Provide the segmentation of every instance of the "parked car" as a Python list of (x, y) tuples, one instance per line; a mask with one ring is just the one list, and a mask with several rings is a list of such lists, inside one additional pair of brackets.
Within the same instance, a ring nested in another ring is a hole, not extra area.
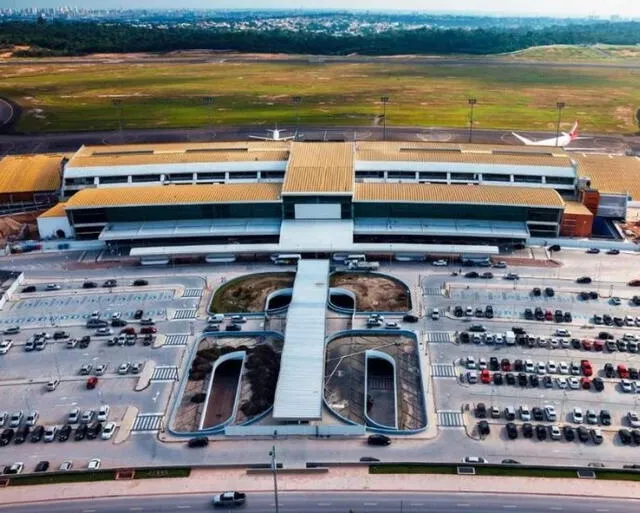
[(368, 436), (367, 441), (368, 445), (381, 446), (387, 446), (391, 444), (391, 438), (385, 435), (381, 434), (375, 434)]
[(135, 286), (146, 286), (150, 283), (146, 280), (144, 279), (137, 279), (133, 281), (132, 285)]

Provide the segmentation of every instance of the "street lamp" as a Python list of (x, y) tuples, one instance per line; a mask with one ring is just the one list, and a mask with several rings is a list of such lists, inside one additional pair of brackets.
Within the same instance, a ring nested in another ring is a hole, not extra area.
[(299, 106), (302, 100), (302, 96), (293, 96), (292, 99), (295, 109), (295, 114), (296, 122), (295, 127), (294, 140), (296, 141), (298, 140), (299, 122)]
[(209, 108), (209, 129), (213, 134), (213, 106), (215, 101), (215, 97), (213, 96), (206, 96), (202, 97), (202, 102), (204, 106), (208, 106)]
[(386, 105), (389, 100), (389, 96), (383, 96), (379, 99), (383, 104), (383, 140), (386, 140)]
[(558, 102), (557, 101), (556, 106), (558, 113), (556, 131), (556, 141), (555, 146), (557, 147), (559, 142), (560, 128), (562, 112), (566, 105), (565, 102)]
[(277, 474), (276, 451), (275, 444), (269, 453), (271, 457), (271, 466), (273, 474), (274, 486), (275, 510), (276, 513), (279, 513), (278, 489), (277, 486)]
[(468, 100), (469, 110), (470, 108), (469, 115), (469, 133), (468, 142), (471, 143), (472, 141), (473, 127), (473, 123), (474, 107), (477, 103), (477, 99), (475, 98), (469, 98)]

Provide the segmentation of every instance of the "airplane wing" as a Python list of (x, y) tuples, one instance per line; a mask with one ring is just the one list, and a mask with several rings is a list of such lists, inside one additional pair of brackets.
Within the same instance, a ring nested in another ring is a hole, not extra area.
[(248, 137), (251, 139), (254, 139), (268, 141), (272, 141), (273, 139), (274, 138), (258, 136), (249, 135)]
[(530, 145), (534, 144), (534, 141), (531, 140), (519, 135), (514, 132), (511, 134), (524, 144), (526, 145)]

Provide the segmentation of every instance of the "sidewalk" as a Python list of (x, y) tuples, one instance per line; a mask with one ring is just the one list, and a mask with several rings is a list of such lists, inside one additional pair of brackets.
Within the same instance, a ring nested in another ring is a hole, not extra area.
[[(636, 499), (640, 496), (640, 482), (596, 480), (498, 477), (404, 474), (371, 475), (367, 467), (345, 466), (331, 468), (327, 474), (307, 473), (302, 472), (298, 474), (282, 472), (278, 477), (278, 487), (281, 492), (296, 491), (355, 491), (370, 490), (378, 492), (398, 492), (409, 491), (471, 493), (501, 493), (623, 498)], [(185, 493), (212, 493), (225, 490), (241, 490), (247, 492), (269, 492), (273, 490), (273, 479), (270, 473), (248, 475), (244, 469), (193, 470), (191, 478), (175, 478), (101, 482), (68, 484), (9, 487), (2, 490), (3, 505), (19, 503), (121, 496), (170, 495)]]

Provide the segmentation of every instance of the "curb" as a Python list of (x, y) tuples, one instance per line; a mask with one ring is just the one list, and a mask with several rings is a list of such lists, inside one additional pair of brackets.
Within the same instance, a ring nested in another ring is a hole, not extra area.
[(156, 366), (156, 362), (152, 360), (146, 360), (143, 370), (138, 379), (134, 387), (134, 391), (138, 392), (143, 390), (147, 388), (150, 384), (151, 377), (152, 377)]

